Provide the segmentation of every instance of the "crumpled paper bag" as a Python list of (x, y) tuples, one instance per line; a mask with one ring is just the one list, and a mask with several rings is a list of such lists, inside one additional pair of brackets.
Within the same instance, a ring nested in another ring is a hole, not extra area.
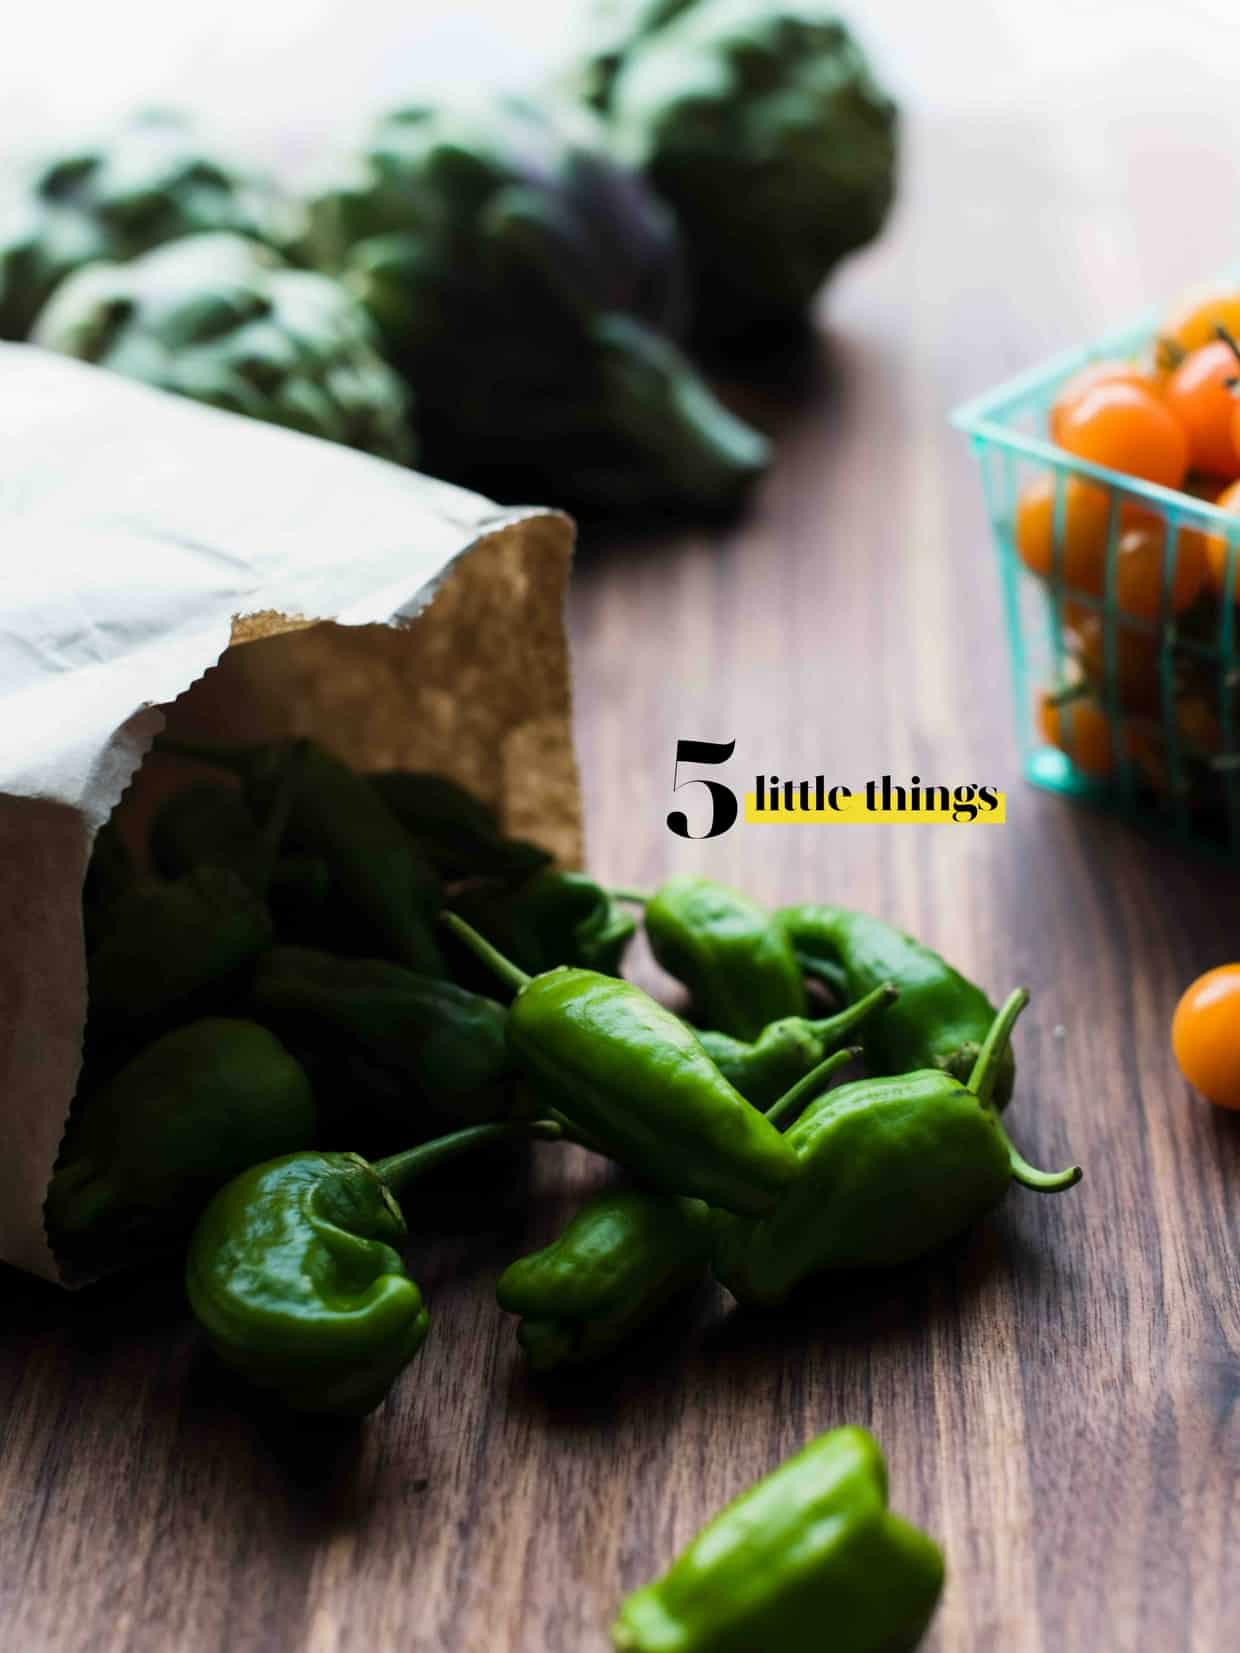
[(573, 542), (569, 518), (537, 508), (503, 509), (478, 496), (352, 451), (155, 392), (104, 371), (23, 346), (0, 345), (0, 1259), (58, 1281), (41, 1210), (77, 1080), (86, 1002), (80, 892), (94, 834), (123, 797), (121, 820), (140, 825), (159, 783), (158, 764), (136, 771), (161, 728), (234, 740), (310, 734), (362, 769), (401, 766), (435, 769), (459, 779), (495, 806), (511, 832), (537, 839), (569, 863), (581, 861), (580, 807), (570, 725), (570, 675), (562, 607)]

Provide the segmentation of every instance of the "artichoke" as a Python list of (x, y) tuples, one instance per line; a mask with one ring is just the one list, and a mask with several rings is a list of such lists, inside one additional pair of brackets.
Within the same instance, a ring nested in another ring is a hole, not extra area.
[(290, 208), (271, 189), (204, 151), (192, 128), (177, 114), (153, 110), (130, 119), (106, 140), (35, 168), (0, 208), (0, 338), (25, 339), (37, 314), (57, 283), (71, 272), (97, 260), (123, 261), (188, 234), (219, 230), (234, 231), (274, 245), (283, 245), (295, 232)]
[(378, 355), (369, 318), (357, 300), (328, 275), (286, 267), (273, 250), (238, 236), (222, 233), (187, 237), (124, 264), (96, 263), (66, 278), (38, 318), (33, 342), (196, 400), (403, 462), (413, 457), (408, 394), (400, 378)]
[(425, 463), (433, 471), (507, 500), (539, 492), (584, 510), (644, 508), (657, 504), (727, 506), (760, 471), (768, 458), (765, 440), (722, 407), (674, 341), (685, 315), (680, 247), (673, 220), (644, 183), (608, 156), (586, 115), (553, 117), (506, 98), (476, 111), (412, 108), (380, 120), (348, 180), (310, 202), (311, 256), (341, 276), (362, 298), (381, 331), (386, 353), (416, 386)]
[(639, 35), (621, 58), (608, 99), (608, 120), (618, 155), (643, 173), (676, 213), (685, 237), (702, 335), (716, 341), (739, 341), (804, 325), (810, 302), (828, 274), (845, 255), (874, 238), (883, 223), (894, 193), (897, 112), (870, 74), (865, 56), (844, 25), (812, 0), (702, 0)]

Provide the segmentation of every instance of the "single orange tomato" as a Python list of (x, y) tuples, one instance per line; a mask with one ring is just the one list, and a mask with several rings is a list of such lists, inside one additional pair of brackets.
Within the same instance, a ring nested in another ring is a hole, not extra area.
[[(1099, 485), (1068, 477), (1064, 482), (1061, 575), (1066, 585), (1100, 593), (1105, 575), (1105, 559), (1109, 518), (1109, 492)], [(1016, 545), (1023, 564), (1041, 577), (1049, 580), (1054, 572), (1056, 479), (1052, 473), (1034, 479), (1020, 494), (1016, 518)]]
[(1176, 1060), (1186, 1080), (1215, 1105), (1240, 1111), (1240, 962), (1212, 969), (1194, 981), (1179, 1000), (1172, 1022), (1172, 1043)]
[[(1221, 533), (1211, 533), (1204, 538), (1208, 564), (1208, 572), (1211, 585), (1220, 596), (1224, 594), (1229, 548), (1226, 536)], [(1223, 490), (1214, 502), (1217, 508), (1229, 514), (1240, 515), (1240, 482), (1236, 482)], [(1238, 573), (1235, 588), (1234, 600), (1240, 605), (1240, 573)]]
[[(1159, 644), (1156, 637), (1121, 625), (1115, 627), (1115, 689), (1119, 705), (1129, 714), (1156, 713), (1160, 707), (1161, 693)], [(1070, 600), (1063, 604), (1066, 648), (1080, 666), (1090, 684), (1101, 691), (1108, 681), (1106, 629), (1102, 614)]]
[(1065, 415), (1059, 440), (1063, 448), (1092, 463), (1170, 488), (1179, 488), (1188, 469), (1188, 440), (1184, 430), (1154, 393), (1133, 384), (1109, 383), (1094, 387)]
[(1216, 328), (1221, 325), (1240, 339), (1240, 287), (1232, 286), (1196, 287), (1185, 293), (1165, 319), (1159, 336), (1185, 355), (1217, 339)]
[(1226, 479), (1240, 478), (1240, 457), (1233, 438), (1236, 416), (1240, 407), (1229, 387), (1240, 372), (1240, 361), (1230, 346), (1220, 339), (1190, 352), (1169, 376), (1163, 391), (1165, 406), (1187, 433), (1190, 469)]
[[(1124, 508), (1116, 547), (1115, 600), (1121, 614), (1153, 622), (1160, 618), (1164, 573), (1166, 530), (1160, 517), (1137, 508)], [(1207, 576), (1207, 555), (1205, 537), (1196, 530), (1179, 529), (1168, 596), (1168, 613), (1179, 614), (1189, 607), (1200, 592)]]
[(1068, 416), (1088, 392), (1101, 385), (1115, 383), (1126, 383), (1158, 394), (1158, 379), (1139, 364), (1117, 359), (1103, 359), (1088, 364), (1064, 383), (1051, 407), (1048, 418), (1049, 435), (1057, 443), (1061, 443), (1061, 431)]
[(1037, 723), (1042, 738), (1070, 758), (1075, 767), (1089, 776), (1100, 779), (1109, 776), (1116, 767), (1111, 723), (1101, 705), (1091, 695), (1060, 701), (1053, 695), (1044, 693), (1040, 697), (1037, 710)]

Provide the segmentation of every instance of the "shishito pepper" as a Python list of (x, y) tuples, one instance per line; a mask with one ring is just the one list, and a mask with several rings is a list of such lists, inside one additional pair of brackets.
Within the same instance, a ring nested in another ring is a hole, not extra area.
[[(900, 998), (888, 1013), (868, 1024), (863, 1037), (868, 1071), (877, 1075), (895, 1075), (937, 1067), (961, 1082), (967, 1081), (997, 1011), (983, 991), (927, 947), (876, 918), (836, 906), (807, 904), (783, 909), (776, 915), (804, 970), (854, 1001), (888, 980), (899, 989)], [(1009, 1047), (1002, 1055), (994, 1084), (994, 1105), (1002, 1109), (1011, 1098), (1015, 1075), (1015, 1059)]]
[(506, 1039), (507, 1012), (494, 1000), (469, 992), (446, 980), (418, 975), (390, 961), (346, 959), (308, 948), (277, 947), (262, 959), (253, 978), (252, 997), (259, 1014), (296, 1029), (313, 1044), (327, 1047), (338, 1079), (358, 1070), (396, 1106), (410, 1113), (419, 1097), (462, 1122), (473, 1123), (500, 1116), (508, 1102), (501, 1082), (511, 1069)]
[(452, 908), (524, 970), (536, 975), (560, 965), (576, 965), (611, 975), (618, 973), (623, 955), (636, 931), (636, 923), (599, 884), (582, 872), (545, 869), (511, 889), (494, 880), (468, 885), (453, 897)]
[(802, 973), (791, 943), (773, 916), (735, 890), (703, 878), (686, 876), (669, 879), (646, 901), (644, 923), (656, 961), (690, 990), (696, 1017), (704, 1026), (746, 1041), (757, 1040), (766, 1026), (785, 1017), (805, 1017), (808, 1007)]
[(248, 1021), (210, 1017), (163, 1035), (122, 1068), (102, 1089), (81, 1099), (72, 1116), (46, 1203), (46, 1219), (53, 1242), (92, 1262), (88, 1248), (122, 1249), (155, 1251), (187, 1231), (208, 1196), (249, 1164), (307, 1146), (316, 1136), (316, 1111), (308, 1080), (298, 1063), (268, 1030)]
[(729, 1211), (758, 1214), (771, 1210), (798, 1173), (796, 1157), (776, 1128), (738, 1093), (718, 1071), (691, 1029), (637, 986), (590, 970), (563, 966), (532, 976), (515, 966), (453, 912), (443, 920), (516, 995), (509, 1010), (508, 1038), (513, 1060), (541, 1106), (558, 1113), (593, 1146), (617, 1158), (653, 1187), (668, 1193), (696, 1196)]
[(534, 1370), (545, 1371), (561, 1365), (588, 1363), (609, 1353), (663, 1306), (705, 1277), (710, 1255), (710, 1222), (708, 1208), (697, 1200), (639, 1190), (609, 1191), (588, 1202), (550, 1245), (509, 1265), (495, 1288), (500, 1308), (523, 1317), (516, 1336)]
[(267, 908), (238, 874), (224, 867), (203, 866), (176, 880), (142, 879), (113, 903), (102, 937), (88, 957), (90, 1014), (110, 1025), (149, 1022), (213, 989), (220, 989), (273, 942), (273, 930)]
[(417, 1177), (471, 1150), (518, 1137), (556, 1137), (558, 1129), (541, 1122), (529, 1126), (479, 1125), (372, 1164), (354, 1153), (299, 1152), (253, 1166), (222, 1188), (203, 1212), (190, 1242), (186, 1278), (190, 1305), (220, 1359), (248, 1382), (297, 1411), (359, 1417), (377, 1406), (424, 1341), (430, 1325), (427, 1309), (396, 1248), (408, 1233), (397, 1199)]
[(714, 1271), (742, 1304), (776, 1304), (807, 1278), (826, 1271), (893, 1266), (908, 1262), (946, 1243), (996, 1206), (1014, 1181), (1038, 1192), (1058, 1192), (1080, 1181), (1080, 1168), (1045, 1174), (1028, 1165), (1013, 1146), (990, 1099), (1014, 1023), (1029, 997), (1023, 989), (1014, 992), (994, 1020), (966, 1086), (939, 1069), (846, 1084), (815, 1101), (785, 1134), (801, 1173), (770, 1216), (756, 1221), (720, 1213), (715, 1220)]
[(325, 861), (337, 894), (375, 939), (376, 947), (414, 970), (441, 977), (447, 973), (430, 927), (440, 902), (439, 878), (374, 789), (343, 762), (312, 740), (282, 741), (239, 747), (159, 738), (156, 750), (220, 767), (239, 776), (247, 803), (264, 820), (284, 790), (287, 796), (287, 837), (293, 848)]
[(447, 777), (429, 772), (396, 770), (369, 775), (368, 779), (393, 814), (399, 820), (445, 879), (492, 877), (510, 880), (527, 878), (552, 861), (549, 853), (534, 843), (503, 836), (495, 812), (465, 788)]
[(890, 983), (885, 983), (833, 1016), (815, 1020), (791, 1016), (770, 1024), (752, 1044), (712, 1030), (698, 1030), (702, 1044), (725, 1077), (755, 1106), (764, 1109), (776, 1102), (792, 1085), (809, 1073), (845, 1038), (853, 1035), (872, 1016), (884, 1014), (900, 995)]
[(941, 1594), (945, 1567), (940, 1549), (930, 1538), (888, 1510), (886, 1465), (877, 1442), (863, 1429), (846, 1426), (822, 1435), (730, 1504), (702, 1530), (661, 1579), (628, 1596), (610, 1633), (617, 1653), (910, 1653), (924, 1634)]

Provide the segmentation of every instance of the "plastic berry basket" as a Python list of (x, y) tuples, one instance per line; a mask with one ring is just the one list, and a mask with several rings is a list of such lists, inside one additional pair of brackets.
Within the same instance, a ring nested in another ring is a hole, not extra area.
[[(1097, 467), (1054, 446), (1047, 432), (1048, 413), (1064, 383), (1096, 359), (1147, 358), (1157, 332), (1153, 314), (1080, 350), (1062, 355), (956, 409), (951, 422), (968, 436), (979, 464), (1000, 570), (1018, 727), (1026, 777), (1035, 784), (1170, 832), (1182, 841), (1240, 859), (1240, 516), (1218, 510), (1207, 500)], [(1074, 477), (1107, 490), (1105, 582), (1101, 595), (1069, 584), (1064, 575), (1066, 496)], [(1138, 512), (1162, 525), (1162, 575), (1156, 616), (1144, 619), (1122, 610), (1116, 598), (1117, 560), (1122, 534)], [(1045, 578), (1024, 566), (1017, 548), (1017, 508), (1023, 489), (1047, 477), (1052, 498), (1050, 571)], [(1211, 571), (1194, 600), (1177, 612), (1172, 587), (1183, 533), (1205, 537)], [(1046, 695), (1058, 709), (1055, 746), (1042, 733), (1038, 706)], [(1088, 752), (1072, 705), (1089, 699), (1095, 724)]]

